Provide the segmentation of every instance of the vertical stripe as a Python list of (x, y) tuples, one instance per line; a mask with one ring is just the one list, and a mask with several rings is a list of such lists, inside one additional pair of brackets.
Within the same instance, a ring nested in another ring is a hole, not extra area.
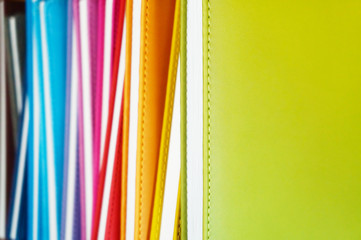
[(187, 56), (186, 71), (186, 93), (187, 99), (186, 106), (187, 112), (186, 129), (187, 138), (186, 142), (187, 174), (187, 220), (188, 240), (202, 239), (203, 205), (203, 71), (203, 67), (202, 26), (202, 0), (187, 0), (187, 41), (187, 48), (186, 52)]
[(55, 171), (54, 142), (53, 123), (52, 116), (51, 99), (50, 75), (49, 56), (47, 36), (46, 27), (46, 21), (45, 2), (41, 1), (39, 6), (40, 8), (40, 19), (41, 41), (41, 48), (43, 68), (43, 73), (45, 116), (46, 137), (47, 145), (47, 177), (48, 193), (49, 221), (49, 226), (50, 238), (54, 240), (58, 239), (57, 218), (57, 207), (55, 175)]
[(126, 239), (134, 239), (135, 208), (136, 168), (137, 137), (138, 115), (139, 84), (140, 56), (140, 35), (141, 27), (140, 23), (141, 19), (141, 0), (133, 0), (133, 11), (132, 34), (132, 49), (131, 53), (132, 57), (131, 68), (130, 100), (129, 132), (128, 166), (127, 177), (127, 200), (126, 223)]

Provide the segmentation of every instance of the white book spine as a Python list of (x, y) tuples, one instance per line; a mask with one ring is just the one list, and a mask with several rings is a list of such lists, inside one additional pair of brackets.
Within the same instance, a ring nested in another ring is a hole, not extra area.
[(186, 104), (187, 113), (186, 126), (186, 132), (187, 138), (186, 142), (187, 188), (187, 222), (188, 240), (193, 240), (202, 239), (203, 219), (203, 52), (202, 41), (203, 37), (202, 22), (202, 0), (187, 0), (187, 20), (186, 35), (187, 48), (186, 52), (187, 56), (186, 71), (186, 93), (187, 97)]

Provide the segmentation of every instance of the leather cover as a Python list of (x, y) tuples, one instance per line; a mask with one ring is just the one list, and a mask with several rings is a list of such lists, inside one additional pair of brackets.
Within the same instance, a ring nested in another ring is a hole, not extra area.
[(165, 98), (171, 45), (175, 3), (175, 0), (168, 1), (160, 0), (153, 1), (145, 0), (142, 3), (141, 32), (140, 78), (139, 101), (138, 136), (137, 154), (136, 187), (135, 239), (149, 239), (150, 235), (151, 219), (159, 154)]
[(203, 0), (204, 86), (204, 222), (203, 239), (359, 239), (361, 232), (361, 154), (360, 150), (361, 144), (360, 69), (361, 47), (361, 2), (356, 0), (335, 1), (312, 1), (306, 0), (289, 1), (277, 0), (269, 1)]
[(162, 131), (161, 135), (160, 146), (157, 170), (155, 191), (154, 198), (154, 203), (152, 217), (151, 231), (150, 238), (153, 239), (159, 239), (160, 235), (161, 221), (163, 208), (164, 194), (168, 161), (168, 155), (172, 125), (173, 111), (177, 75), (178, 59), (179, 61), (180, 37), (180, 1), (176, 0), (175, 10), (173, 24), (173, 31), (169, 67), (165, 101)]

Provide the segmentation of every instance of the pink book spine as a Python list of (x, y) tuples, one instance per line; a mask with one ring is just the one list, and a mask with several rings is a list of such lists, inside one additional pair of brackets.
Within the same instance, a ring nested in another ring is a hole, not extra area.
[(104, 48), (104, 35), (105, 13), (105, 0), (99, 0), (97, 3), (97, 36), (93, 37), (97, 39), (96, 46), (96, 51), (97, 57), (92, 59), (96, 60), (96, 69), (94, 89), (94, 96), (95, 104), (93, 104), (94, 122), (94, 129), (93, 156), (94, 183), (94, 187), (93, 216), (96, 206), (96, 202), (98, 190), (99, 177), (100, 167), (99, 165), (101, 157), (100, 155), (101, 139), (101, 124), (102, 102), (103, 76)]
[(91, 78), (91, 83), (92, 87), (91, 96), (92, 119), (93, 141), (93, 192), (93, 216), (96, 199), (96, 195), (98, 183), (99, 173), (99, 134), (98, 134), (100, 126), (99, 121), (99, 108), (101, 108), (101, 99), (99, 99), (100, 94), (99, 95), (98, 85), (99, 85), (98, 81), (99, 63), (100, 63), (99, 59), (98, 48), (99, 48), (98, 41), (99, 31), (101, 27), (98, 22), (99, 17), (99, 13), (98, 9), (99, 5), (99, 0), (88, 0), (88, 12), (89, 34), (90, 50)]

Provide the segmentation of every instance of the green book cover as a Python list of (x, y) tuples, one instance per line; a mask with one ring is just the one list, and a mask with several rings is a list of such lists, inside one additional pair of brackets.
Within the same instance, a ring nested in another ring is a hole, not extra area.
[(361, 235), (361, 80), (361, 2), (356, 0), (300, 1), (274, 0), (270, 1), (208, 0), (203, 0), (203, 51), (204, 111), (203, 124), (204, 168), (203, 239), (360, 239)]

